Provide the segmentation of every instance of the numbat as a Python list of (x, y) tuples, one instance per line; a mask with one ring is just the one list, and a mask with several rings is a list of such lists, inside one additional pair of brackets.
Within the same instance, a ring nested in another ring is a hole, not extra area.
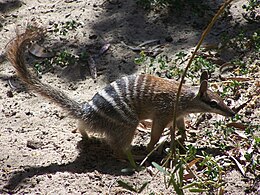
[(164, 129), (167, 125), (172, 124), (174, 109), (177, 109), (177, 127), (185, 132), (184, 116), (193, 113), (199, 113), (208, 112), (215, 113), (226, 116), (232, 116), (235, 114), (223, 101), (220, 96), (208, 89), (208, 76), (206, 72), (202, 73), (199, 87), (194, 87), (183, 85), (179, 101), (178, 109), (173, 107), (175, 101), (179, 83), (172, 80), (160, 78), (150, 75), (133, 75), (124, 77), (109, 84), (102, 90), (95, 94), (91, 101), (83, 104), (71, 99), (62, 92), (48, 85), (43, 83), (26, 68), (24, 57), (24, 53), (30, 42), (42, 36), (42, 29), (36, 27), (28, 29), (22, 34), (18, 35), (14, 40), (10, 42), (7, 48), (8, 59), (12, 64), (21, 80), (29, 86), (34, 91), (48, 98), (59, 105), (66, 110), (73, 116), (79, 120), (79, 125), (78, 129), (83, 136), (87, 137), (87, 132), (94, 132), (104, 135), (108, 143), (115, 152), (119, 155), (126, 154), (129, 150), (137, 127), (140, 121), (147, 119), (152, 119), (151, 141), (148, 145), (148, 150), (152, 150), (159, 139)]

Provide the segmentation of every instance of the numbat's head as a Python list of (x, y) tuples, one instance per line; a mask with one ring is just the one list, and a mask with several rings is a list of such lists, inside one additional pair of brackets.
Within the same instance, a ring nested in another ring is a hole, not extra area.
[(200, 85), (199, 89), (195, 98), (191, 101), (190, 106), (191, 111), (196, 113), (197, 112), (207, 112), (216, 113), (225, 116), (230, 116), (230, 117), (235, 115), (235, 112), (226, 105), (223, 101), (221, 97), (217, 94), (208, 89), (208, 76), (207, 72), (203, 72), (200, 79)]

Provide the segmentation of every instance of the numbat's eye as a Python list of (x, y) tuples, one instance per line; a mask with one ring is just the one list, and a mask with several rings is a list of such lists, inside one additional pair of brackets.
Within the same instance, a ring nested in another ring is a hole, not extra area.
[(210, 105), (212, 108), (216, 108), (218, 106), (218, 102), (216, 100), (212, 100), (210, 103)]

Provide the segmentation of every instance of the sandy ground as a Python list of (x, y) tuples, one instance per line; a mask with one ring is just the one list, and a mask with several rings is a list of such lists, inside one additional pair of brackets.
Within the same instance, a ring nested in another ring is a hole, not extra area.
[[(82, 141), (80, 133), (71, 133), (76, 127), (76, 121), (70, 117), (59, 107), (38, 95), (26, 90), (26, 88), (16, 79), (14, 70), (8, 61), (1, 59), (0, 87), (0, 171), (0, 193), (23, 194), (132, 194), (117, 185), (117, 180), (122, 179), (133, 183), (138, 186), (152, 178), (150, 171), (157, 172), (149, 165), (142, 171), (131, 174), (124, 174), (120, 170), (129, 166), (127, 162), (123, 162), (116, 159), (107, 145), (98, 139), (94, 139), (89, 143)], [(177, 14), (148, 12), (137, 6), (135, 1), (124, 1), (116, 0), (104, 1), (90, 0), (86, 1), (74, 0), (45, 0), (31, 1), (27, 0), (19, 1), (0, 0), (0, 52), (4, 53), (6, 45), (11, 38), (15, 36), (15, 30), (17, 26), (22, 29), (29, 23), (33, 21), (40, 23), (49, 31), (53, 30), (54, 23), (58, 23), (75, 20), (80, 25), (63, 36), (50, 32), (47, 41), (47, 46), (55, 50), (66, 49), (75, 54), (85, 51), (97, 53), (102, 46), (107, 43), (111, 44), (109, 50), (99, 58), (97, 63), (98, 73), (97, 79), (92, 79), (87, 67), (83, 64), (65, 68), (54, 67), (52, 71), (43, 74), (43, 80), (49, 84), (59, 88), (67, 93), (71, 97), (81, 102), (87, 101), (100, 89), (108, 83), (123, 75), (144, 72), (143, 67), (135, 64), (134, 60), (139, 54), (124, 46), (123, 42), (129, 45), (137, 45), (145, 41), (155, 39), (165, 40), (165, 38), (172, 37), (172, 41), (164, 45), (163, 52), (168, 55), (172, 55), (183, 49), (189, 49), (195, 45), (202, 31), (214, 12), (212, 10), (203, 16), (197, 16), (184, 10)], [(220, 39), (218, 36), (220, 32), (232, 29), (236, 23), (241, 23), (245, 22), (237, 10), (243, 1), (238, 1), (231, 8), (234, 20), (230, 20), (227, 29), (223, 29), (224, 21), (220, 21), (206, 42), (216, 42)], [(234, 170), (234, 174), (227, 175), (227, 194), (239, 194), (248, 186), (247, 181), (243, 180), (238, 172)], [(173, 194), (174, 190), (170, 188), (166, 189), (164, 184), (162, 175), (158, 173), (142, 194)], [(143, 148), (149, 140), (149, 132), (138, 131), (133, 144)], [(211, 6), (216, 8), (220, 5), (217, 0)]]

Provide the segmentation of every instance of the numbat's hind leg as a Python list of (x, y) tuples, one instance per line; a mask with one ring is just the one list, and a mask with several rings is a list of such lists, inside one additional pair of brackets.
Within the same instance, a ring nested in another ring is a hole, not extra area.
[(86, 131), (87, 128), (83, 120), (78, 120), (78, 125), (77, 129), (80, 133), (84, 139), (88, 139), (89, 137)]
[(137, 127), (137, 125), (126, 126), (122, 126), (118, 125), (113, 128), (115, 128), (114, 130), (110, 130), (109, 133), (105, 133), (107, 134), (106, 136), (108, 143), (115, 153), (115, 154), (118, 158), (125, 159), (131, 150), (131, 143), (134, 137), (135, 131)]

